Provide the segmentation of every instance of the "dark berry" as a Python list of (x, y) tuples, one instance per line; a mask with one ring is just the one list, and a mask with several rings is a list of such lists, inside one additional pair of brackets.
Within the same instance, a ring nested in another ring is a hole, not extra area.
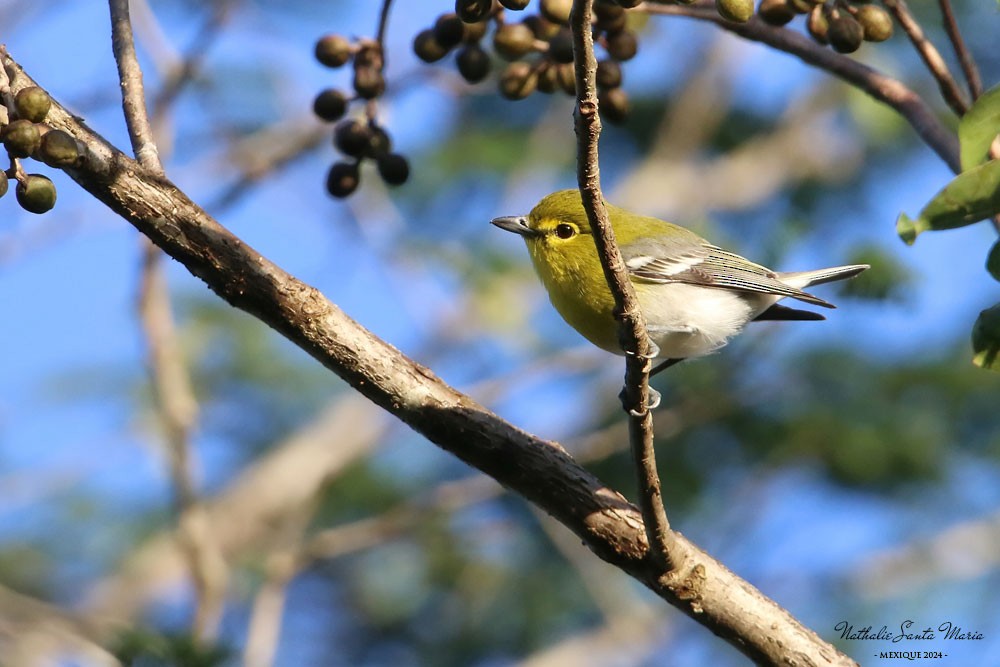
[(614, 124), (621, 124), (626, 120), (631, 108), (630, 102), (626, 93), (620, 88), (611, 88), (599, 92), (599, 109), (602, 117)]
[(606, 49), (609, 55), (614, 59), (620, 62), (628, 61), (637, 54), (638, 44), (635, 34), (629, 30), (624, 30), (607, 37)]
[(347, 162), (336, 162), (331, 167), (327, 175), (326, 188), (330, 195), (339, 198), (344, 198), (350, 195), (357, 189), (360, 180), (359, 168), (357, 163)]
[(355, 67), (354, 74), (353, 86), (359, 97), (366, 99), (372, 99), (379, 96), (384, 92), (386, 84), (385, 79), (380, 69), (369, 66), (363, 66), (361, 67)]
[(838, 12), (836, 16), (830, 16), (827, 37), (831, 46), (840, 53), (850, 53), (855, 51), (860, 47), (864, 37), (864, 31), (860, 23), (847, 13)]
[(790, 22), (797, 14), (796, 9), (785, 0), (762, 0), (756, 12), (764, 22), (772, 25), (781, 26)]
[(455, 13), (448, 13), (440, 15), (435, 23), (433, 30), (434, 35), (439, 44), (446, 49), (451, 49), (460, 43), (464, 36), (464, 24)]
[(490, 14), (492, 7), (492, 0), (456, 0), (455, 7), (455, 12), (462, 21), (466, 23), (476, 23), (484, 21)]
[(353, 157), (362, 157), (368, 148), (371, 134), (368, 125), (358, 120), (351, 119), (342, 121), (337, 125), (334, 131), (334, 142), (337, 149), (346, 155)]
[(348, 101), (347, 96), (340, 89), (330, 88), (321, 92), (315, 99), (313, 105), (313, 109), (316, 116), (325, 121), (331, 122), (339, 120), (346, 112)]
[(404, 156), (396, 153), (387, 153), (378, 157), (376, 164), (378, 171), (384, 182), (390, 185), (400, 185), (404, 183), (408, 180), (409, 172), (409, 166), (408, 162)]
[(572, 32), (567, 28), (563, 28), (552, 38), (549, 44), (549, 55), (556, 63), (572, 63), (574, 58)]
[(472, 43), (466, 45), (459, 50), (456, 57), (456, 63), (459, 71), (463, 78), (470, 83), (477, 83), (487, 77), (491, 68), (491, 63), (489, 55), (477, 44)]
[(622, 72), (621, 67), (617, 61), (604, 59), (598, 62), (596, 74), (596, 81), (598, 86), (602, 88), (616, 88), (621, 86), (622, 82)]
[(364, 154), (368, 157), (378, 157), (390, 152), (391, 148), (391, 139), (386, 131), (382, 127), (372, 124), (368, 128), (369, 135), (367, 147)]
[(417, 34), (415, 38), (413, 47), (416, 55), (425, 62), (430, 63), (436, 62), (444, 57), (448, 51), (436, 38), (434, 30), (430, 29), (426, 29)]
[(505, 8), (510, 10), (519, 11), (524, 9), (529, 5), (530, 0), (499, 0), (501, 5)]

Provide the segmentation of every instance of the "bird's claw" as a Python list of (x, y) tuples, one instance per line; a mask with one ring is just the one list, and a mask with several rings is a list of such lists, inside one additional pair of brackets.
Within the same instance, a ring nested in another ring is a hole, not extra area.
[(642, 355), (632, 351), (627, 351), (624, 353), (628, 356), (634, 356), (650, 360), (657, 358), (661, 352), (659, 346), (650, 339), (647, 338), (648, 353)]
[[(661, 404), (661, 393), (651, 387), (648, 387), (648, 400), (645, 410), (628, 409), (629, 414), (634, 417), (641, 417), (646, 411), (655, 409)], [(627, 408), (627, 390), (624, 386), (619, 394), (619, 398), (622, 402), (623, 406)]]

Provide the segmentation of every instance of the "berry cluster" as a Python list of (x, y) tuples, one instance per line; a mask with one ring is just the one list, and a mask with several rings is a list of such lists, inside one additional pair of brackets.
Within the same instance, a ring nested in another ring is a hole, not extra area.
[[(416, 55), (427, 63), (437, 62), (455, 49), (457, 70), (467, 82), (476, 83), (486, 78), (492, 69), (492, 59), (482, 44), (492, 24), (492, 51), (508, 63), (500, 74), (498, 82), (500, 94), (510, 100), (523, 99), (536, 92), (549, 94), (561, 90), (570, 95), (576, 95), (571, 31), (568, 25), (573, 0), (540, 0), (538, 14), (529, 14), (519, 22), (512, 21), (506, 12), (525, 10), (530, 0), (456, 0), (454, 12), (440, 15), (432, 26), (416, 35), (413, 46)], [(628, 28), (625, 8), (636, 6), (640, 0), (597, 0), (594, 6), (594, 39), (607, 55), (599, 60), (597, 76), (601, 114), (610, 122), (623, 123), (629, 112), (629, 99), (621, 88), (622, 74), (620, 63), (636, 56), (638, 44), (635, 33)]]
[(80, 158), (83, 149), (73, 137), (64, 131), (51, 128), (44, 122), (51, 107), (51, 97), (39, 87), (29, 87), (21, 90), (12, 98), (5, 93), (4, 98), (8, 103), (0, 112), (0, 138), (11, 161), (10, 169), (0, 172), (0, 198), (8, 191), (10, 178), (17, 180), (15, 193), (18, 204), (26, 211), (38, 214), (45, 213), (54, 207), (56, 199), (56, 189), (51, 180), (42, 174), (28, 174), (23, 171), (20, 161), (26, 158), (36, 159), (52, 167), (63, 168), (74, 166)]
[[(323, 121), (337, 122), (333, 134), (335, 147), (348, 159), (335, 162), (328, 172), (326, 186), (332, 196), (342, 198), (353, 194), (360, 182), (360, 166), (364, 159), (374, 160), (381, 178), (389, 185), (400, 185), (409, 178), (409, 166), (405, 157), (391, 151), (390, 135), (376, 122), (374, 100), (385, 92), (384, 59), (381, 43), (368, 39), (360, 39), (353, 43), (341, 35), (323, 36), (316, 44), (315, 57), (320, 63), (331, 68), (340, 68), (353, 60), (353, 97), (338, 88), (329, 88), (321, 91), (314, 100), (313, 111)], [(364, 102), (363, 116), (359, 118), (344, 118), (352, 101)]]
[(806, 27), (811, 37), (820, 44), (828, 44), (839, 53), (850, 53), (856, 51), (864, 41), (879, 42), (889, 39), (893, 33), (893, 22), (888, 12), (881, 7), (873, 4), (850, 3), (845, 0), (761, 0), (757, 12), (761, 19), (773, 25), (781, 26), (788, 23), (800, 14), (807, 14)]

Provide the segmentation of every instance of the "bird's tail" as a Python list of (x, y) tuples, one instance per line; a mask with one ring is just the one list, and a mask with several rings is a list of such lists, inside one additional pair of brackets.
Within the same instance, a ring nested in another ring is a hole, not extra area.
[(849, 265), (808, 271), (779, 273), (779, 278), (782, 282), (800, 289), (814, 285), (851, 278), (870, 268), (870, 265)]

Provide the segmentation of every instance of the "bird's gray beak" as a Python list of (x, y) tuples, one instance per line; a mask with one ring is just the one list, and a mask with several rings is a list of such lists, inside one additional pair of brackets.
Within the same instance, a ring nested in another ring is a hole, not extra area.
[(539, 234), (528, 226), (528, 220), (526, 216), (507, 216), (491, 219), (491, 224), (507, 231), (513, 232), (522, 236), (527, 237), (537, 236)]

